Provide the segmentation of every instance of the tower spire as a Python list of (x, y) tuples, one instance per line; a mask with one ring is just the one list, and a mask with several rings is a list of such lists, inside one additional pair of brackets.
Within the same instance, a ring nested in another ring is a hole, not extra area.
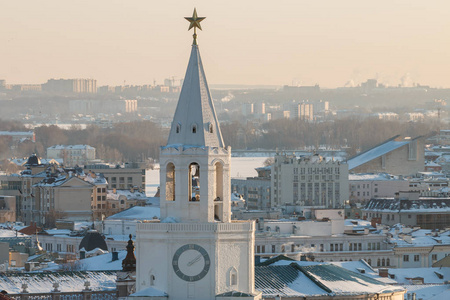
[(192, 17), (185, 17), (186, 20), (190, 22), (190, 24), (188, 30), (188, 31), (193, 28), (194, 28), (193, 41), (193, 45), (197, 45), (197, 40), (196, 28), (200, 28), (198, 29), (202, 30), (200, 23), (202, 21), (207, 17), (198, 17), (197, 14), (196, 9), (195, 7), (193, 13)]
[(202, 29), (200, 23), (206, 17), (198, 17), (195, 8), (192, 17), (184, 18), (190, 22), (189, 30), (194, 28), (194, 40), (188, 65), (182, 88), (173, 120), (171, 129), (168, 140), (167, 146), (181, 145), (201, 147), (224, 147), (223, 139), (221, 133), (212, 98), (211, 97), (202, 63), (198, 46), (196, 40), (196, 28)]

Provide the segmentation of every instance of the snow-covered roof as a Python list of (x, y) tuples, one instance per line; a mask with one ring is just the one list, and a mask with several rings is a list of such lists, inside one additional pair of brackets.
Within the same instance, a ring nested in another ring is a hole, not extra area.
[(22, 284), (25, 283), (29, 286), (27, 289), (29, 293), (48, 293), (55, 289), (53, 283), (59, 283), (58, 289), (62, 292), (67, 292), (82, 291), (85, 287), (85, 282), (89, 281), (91, 290), (96, 291), (116, 290), (116, 274), (113, 272), (78, 272), (50, 272), (28, 273), (0, 273), (0, 290), (6, 290), (10, 294), (17, 294), (22, 292)]
[(273, 297), (277, 295), (288, 297), (349, 295), (362, 295), (376, 293), (400, 292), (404, 290), (403, 287), (393, 286), (361, 274), (330, 263), (323, 263), (296, 261), (296, 262), (281, 260), (267, 266), (257, 266), (255, 269), (255, 288), (263, 293), (264, 297)]
[(87, 173), (82, 179), (94, 185), (107, 185), (108, 183), (104, 176), (101, 174), (95, 174)]
[(18, 237), (26, 237), (28, 236), (15, 230), (7, 229), (0, 229), (0, 238)]
[(399, 179), (399, 177), (385, 173), (359, 173), (355, 174), (349, 174), (349, 181), (376, 181), (395, 180), (405, 180), (403, 179)]
[(146, 196), (145, 192), (140, 192), (137, 190), (136, 189), (133, 193), (129, 190), (122, 189), (120, 190), (118, 189), (114, 191), (112, 190), (108, 190), (108, 198), (114, 199), (118, 199), (121, 195), (125, 196), (128, 199), (142, 199), (146, 200), (150, 198)]
[(405, 140), (397, 141), (398, 135), (389, 140), (377, 146), (355, 156), (347, 161), (348, 165), (348, 169), (351, 170), (372, 160), (393, 151), (405, 145), (406, 145), (412, 141), (411, 139)]
[(419, 277), (423, 278), (424, 284), (442, 284), (450, 280), (450, 267), (443, 267), (441, 268), (404, 268), (396, 269), (392, 268), (388, 271), (390, 275), (394, 275), (392, 279), (396, 281), (397, 283), (402, 284), (412, 284), (411, 278)]
[(87, 145), (54, 145), (47, 148), (47, 150), (85, 150), (95, 150), (95, 148), (91, 146)]
[(363, 210), (377, 211), (386, 212), (400, 212), (398, 211), (407, 212), (420, 212), (437, 213), (450, 212), (450, 198), (430, 198), (422, 197), (418, 200), (411, 200), (388, 198), (371, 199), (367, 204)]
[(140, 291), (130, 295), (127, 297), (167, 297), (168, 295), (164, 292), (159, 290), (152, 287), (148, 287), (148, 288), (140, 290)]
[(429, 167), (440, 167), (441, 165), (431, 161), (424, 164), (426, 165), (424, 166)]
[(385, 283), (390, 284), (395, 284), (398, 282), (388, 277), (380, 277), (378, 271), (372, 268), (366, 261), (362, 260), (357, 260), (359, 261), (351, 261), (333, 262), (329, 262), (332, 264), (346, 269), (353, 272), (362, 274), (363, 275), (367, 277), (372, 278)]
[(117, 271), (122, 270), (122, 262), (125, 258), (127, 253), (126, 249), (122, 251), (118, 251), (118, 260), (112, 261), (112, 253), (108, 253), (100, 255), (87, 258), (80, 260), (81, 268), (87, 271)]
[(151, 220), (155, 217), (159, 219), (160, 217), (160, 208), (157, 206), (134, 206), (130, 208), (111, 216), (107, 217), (107, 220)]
[(441, 233), (433, 232), (430, 230), (420, 229), (407, 234), (403, 234), (400, 230), (398, 234), (393, 229), (389, 232), (393, 235), (390, 238), (389, 242), (396, 245), (396, 247), (416, 247), (450, 245), (450, 240), (449, 231), (445, 231)]
[(403, 286), (407, 289), (408, 293), (408, 294), (415, 293), (416, 295), (416, 299), (437, 300), (450, 299), (450, 288), (448, 284), (439, 285), (435, 285), (431, 284), (432, 285), (407, 285)]
[(13, 131), (0, 131), (0, 136), (31, 136), (31, 138), (34, 134), (34, 132), (32, 131), (25, 132)]

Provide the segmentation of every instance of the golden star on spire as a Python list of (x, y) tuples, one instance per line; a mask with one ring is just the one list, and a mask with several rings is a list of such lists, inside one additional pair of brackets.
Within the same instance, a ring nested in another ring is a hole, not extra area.
[(197, 45), (196, 39), (197, 35), (196, 32), (196, 28), (200, 28), (198, 29), (202, 30), (200, 23), (202, 21), (206, 18), (204, 17), (198, 17), (197, 15), (196, 8), (194, 8), (194, 11), (192, 17), (185, 17), (186, 20), (190, 22), (190, 24), (188, 30), (194, 28), (194, 33), (193, 38), (194, 36), (193, 44), (196, 45)]

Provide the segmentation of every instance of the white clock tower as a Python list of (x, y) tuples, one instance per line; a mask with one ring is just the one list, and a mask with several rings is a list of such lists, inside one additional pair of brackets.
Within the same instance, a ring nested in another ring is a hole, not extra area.
[(231, 221), (230, 178), (230, 169), (231, 147), (225, 147), (204, 71), (196, 39), (196, 28), (201, 29), (200, 23), (204, 18), (198, 17), (195, 8), (193, 16), (186, 19), (191, 23), (189, 29), (194, 28), (194, 40), (187, 70), (166, 146), (160, 148), (160, 194), (161, 222), (139, 224), (137, 232), (137, 251), (136, 296), (154, 299), (230, 299), (236, 297), (243, 299), (261, 299), (261, 294), (254, 291), (254, 221)]

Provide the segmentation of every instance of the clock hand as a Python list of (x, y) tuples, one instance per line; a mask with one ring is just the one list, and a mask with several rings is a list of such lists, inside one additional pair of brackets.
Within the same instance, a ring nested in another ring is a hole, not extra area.
[(191, 266), (195, 263), (201, 259), (202, 255), (203, 254), (199, 254), (199, 255), (189, 262), (188, 261), (187, 266)]

